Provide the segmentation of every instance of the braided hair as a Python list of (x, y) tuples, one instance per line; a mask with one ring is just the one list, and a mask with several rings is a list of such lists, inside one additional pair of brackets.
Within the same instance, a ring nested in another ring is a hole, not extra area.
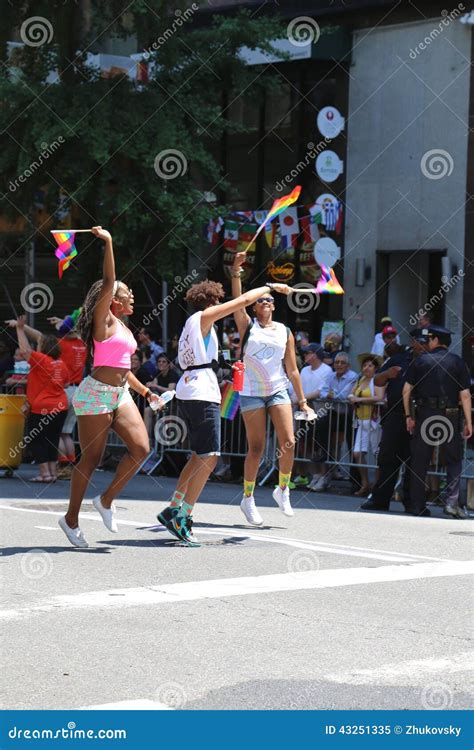
[[(76, 323), (76, 328), (79, 333), (80, 337), (87, 347), (90, 354), (93, 352), (93, 319), (95, 308), (99, 298), (103, 285), (103, 280), (101, 279), (92, 284), (86, 296), (79, 316)], [(115, 281), (112, 294), (113, 298), (116, 294), (121, 282), (117, 281)]]

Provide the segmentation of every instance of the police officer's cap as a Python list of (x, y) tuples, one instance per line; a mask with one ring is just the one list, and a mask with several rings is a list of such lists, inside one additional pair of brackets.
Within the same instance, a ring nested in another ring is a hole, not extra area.
[(431, 325), (426, 328), (421, 330), (427, 330), (428, 335), (437, 337), (440, 336), (446, 337), (452, 335), (452, 332), (448, 329), (442, 326), (438, 325)]
[(427, 329), (423, 329), (415, 328), (410, 331), (409, 334), (411, 338), (419, 343), (423, 344), (427, 344), (429, 340), (428, 332)]

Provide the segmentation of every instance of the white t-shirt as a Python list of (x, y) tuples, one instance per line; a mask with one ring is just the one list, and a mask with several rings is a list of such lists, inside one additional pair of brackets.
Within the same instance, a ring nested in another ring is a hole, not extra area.
[(268, 397), (288, 388), (289, 382), (283, 366), (288, 337), (286, 326), (275, 321), (271, 327), (261, 327), (258, 321), (254, 321), (244, 351), (244, 362), (245, 366), (244, 385), (241, 395), (248, 396)]
[[(375, 354), (379, 356), (384, 356), (385, 343), (383, 339), (382, 333), (377, 333), (374, 338), (374, 340), (372, 344), (371, 353)], [(395, 340), (400, 345), (400, 339), (398, 333)]]
[[(179, 365), (182, 370), (189, 366), (207, 363), (218, 357), (218, 338), (213, 326), (211, 330), (207, 350), (201, 331), (201, 321), (202, 311), (192, 314), (187, 321), (180, 336), (178, 348), (178, 357)], [(179, 400), (199, 400), (217, 403), (221, 403), (221, 395), (216, 375), (210, 367), (201, 369), (184, 372), (176, 385), (176, 395)]]
[(306, 396), (316, 391), (320, 392), (319, 398), (324, 398), (327, 396), (329, 389), (329, 383), (334, 370), (328, 365), (323, 363), (316, 369), (312, 369), (310, 365), (306, 365), (301, 371), (300, 374), (304, 396)]

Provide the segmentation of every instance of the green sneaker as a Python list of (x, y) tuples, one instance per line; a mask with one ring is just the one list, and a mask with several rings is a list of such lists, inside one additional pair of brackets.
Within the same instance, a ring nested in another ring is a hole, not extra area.
[(177, 513), (171, 520), (166, 527), (188, 546), (195, 547), (200, 547), (201, 545), (193, 534), (192, 531), (192, 526), (193, 522), (191, 516), (184, 516)]
[(293, 480), (293, 484), (297, 487), (301, 487), (308, 486), (310, 481), (307, 476), (298, 476)]
[(177, 515), (179, 508), (172, 508), (168, 506), (156, 516), (158, 520), (167, 530), (181, 541), (181, 537), (176, 533), (172, 524), (172, 519)]

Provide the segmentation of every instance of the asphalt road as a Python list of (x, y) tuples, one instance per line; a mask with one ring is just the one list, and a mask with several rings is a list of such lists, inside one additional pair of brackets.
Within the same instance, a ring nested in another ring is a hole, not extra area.
[(24, 466), (16, 478), (0, 480), (2, 635), (0, 660), (2, 709), (82, 708), (92, 706), (187, 709), (470, 709), (470, 637), (472, 573), (472, 527), (470, 521), (446, 520), (436, 508), (434, 518), (418, 519), (399, 513), (371, 514), (358, 511), (358, 499), (294, 491), (295, 518), (287, 519), (274, 504), (269, 488), (257, 489), (256, 498), (266, 524), (261, 530), (248, 527), (239, 509), (240, 486), (209, 483), (195, 513), (196, 532), (203, 544), (200, 549), (183, 548), (155, 520), (174, 486), (174, 479), (136, 477), (117, 501), (119, 534), (107, 532), (89, 499), (106, 486), (111, 474), (96, 472), (80, 522), (91, 548), (83, 551), (69, 546), (56, 522), (65, 509), (69, 482), (41, 486), (27, 483), (34, 470)]

